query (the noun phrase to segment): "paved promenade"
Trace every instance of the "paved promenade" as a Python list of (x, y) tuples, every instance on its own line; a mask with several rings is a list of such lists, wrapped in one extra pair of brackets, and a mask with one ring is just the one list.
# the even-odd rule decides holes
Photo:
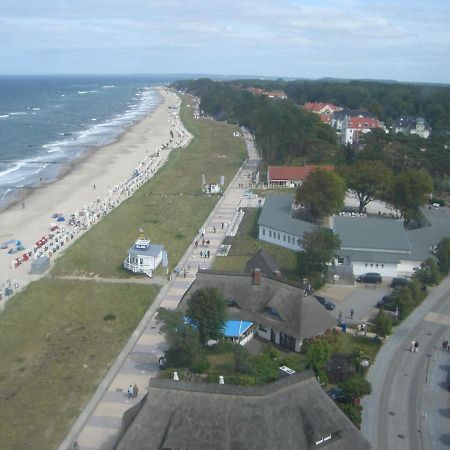
[[(232, 181), (223, 196), (218, 202), (203, 226), (206, 230), (205, 239), (210, 241), (209, 247), (202, 247), (201, 241), (196, 249), (192, 243), (177, 265), (180, 270), (180, 275), (172, 277), (171, 281), (164, 284), (159, 294), (115, 362), (74, 424), (67, 437), (60, 446), (59, 450), (71, 450), (73, 442), (77, 440), (80, 450), (112, 450), (115, 444), (121, 425), (122, 416), (125, 411), (141, 400), (146, 393), (150, 378), (157, 376), (159, 371), (159, 358), (166, 348), (163, 335), (159, 333), (159, 328), (154, 316), (159, 307), (175, 309), (186, 291), (195, 278), (198, 268), (206, 269), (211, 267), (218, 249), (226, 235), (235, 233), (243, 214), (238, 211), (243, 194), (248, 187), (251, 173), (255, 170), (259, 160), (251, 138), (247, 135), (246, 140), (249, 157)], [(127, 399), (127, 388), (135, 383), (140, 391), (136, 399)], [(206, 250), (210, 250), (210, 257), (206, 258), (199, 256)], [(182, 273), (186, 269), (186, 276)]]

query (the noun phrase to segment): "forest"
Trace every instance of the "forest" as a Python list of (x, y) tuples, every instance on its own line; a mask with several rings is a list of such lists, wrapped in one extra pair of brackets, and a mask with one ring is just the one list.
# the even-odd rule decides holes
[[(252, 132), (265, 164), (278, 164), (295, 165), (325, 163), (337, 165), (354, 165), (358, 160), (381, 161), (396, 173), (410, 169), (425, 170), (431, 175), (435, 190), (439, 192), (450, 192), (450, 122), (448, 118), (450, 110), (450, 87), (434, 85), (413, 85), (409, 84), (355, 81), (345, 82), (318, 81), (238, 80), (229, 82), (216, 82), (208, 79), (178, 81), (173, 85), (178, 89), (186, 90), (201, 99), (200, 107), (204, 113), (218, 120), (224, 120), (243, 125)], [(425, 139), (412, 135), (386, 133), (382, 130), (375, 130), (364, 137), (363, 150), (338, 145), (337, 136), (334, 129), (320, 121), (316, 115), (303, 110), (298, 106), (308, 101), (332, 102), (338, 105), (358, 109), (366, 109), (374, 112), (388, 124), (401, 115), (424, 116), (433, 126), (431, 138)], [(245, 90), (248, 86), (271, 90), (284, 90), (289, 98), (284, 100), (268, 98), (264, 95), (255, 95)]]

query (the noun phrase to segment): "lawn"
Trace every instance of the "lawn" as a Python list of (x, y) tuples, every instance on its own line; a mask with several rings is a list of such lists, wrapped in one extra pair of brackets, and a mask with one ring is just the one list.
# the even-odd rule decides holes
[(0, 318), (0, 351), (2, 363), (0, 367), (0, 450), (47, 450), (55, 447), (63, 439), (72, 423), (97, 386), (154, 299), (160, 287), (125, 283), (117, 284), (88, 281), (82, 282), (45, 278), (32, 284), (8, 303)]
[(231, 181), (246, 156), (244, 139), (233, 137), (235, 126), (204, 119), (194, 119), (192, 115), (192, 107), (188, 107), (189, 97), (183, 97), (181, 116), (186, 127), (195, 137), (186, 149), (173, 150), (166, 164), (141, 188), (135, 194), (98, 223), (87, 233), (65, 251), (63, 256), (56, 261), (53, 271), (54, 275), (98, 275), (104, 277), (131, 277), (122, 267), (128, 249), (137, 237), (138, 229), (142, 228), (152, 241), (164, 245), (168, 253), (170, 268), (174, 268), (217, 201), (217, 197), (208, 197), (201, 193), (202, 174), (205, 175), (207, 183), (219, 183), (220, 176), (224, 174), (226, 185)]
[(248, 260), (261, 249), (265, 249), (278, 262), (281, 272), (285, 277), (294, 281), (298, 281), (297, 260), (297, 253), (287, 249), (267, 243), (258, 240), (258, 227), (257, 223), (261, 210), (260, 208), (245, 208), (245, 213), (236, 236), (227, 238), (227, 243), (232, 245), (229, 254), (224, 257), (217, 257), (214, 263), (214, 270), (235, 271), (243, 271)]

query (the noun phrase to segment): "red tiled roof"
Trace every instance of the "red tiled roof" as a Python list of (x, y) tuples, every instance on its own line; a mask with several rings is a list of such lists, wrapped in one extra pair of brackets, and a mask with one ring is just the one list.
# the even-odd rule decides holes
[(366, 129), (378, 128), (382, 127), (378, 119), (376, 119), (365, 117), (352, 117), (348, 119), (348, 126), (349, 128), (360, 129)]
[(343, 109), (331, 103), (312, 102), (308, 102), (303, 105), (303, 108), (313, 112), (318, 113), (322, 112), (323, 109), (327, 107), (333, 111), (339, 111)]
[(328, 165), (318, 166), (320, 165), (307, 165), (303, 166), (268, 166), (268, 181), (281, 181), (300, 180), (304, 180), (314, 169), (318, 168), (329, 171), (334, 170), (334, 166)]

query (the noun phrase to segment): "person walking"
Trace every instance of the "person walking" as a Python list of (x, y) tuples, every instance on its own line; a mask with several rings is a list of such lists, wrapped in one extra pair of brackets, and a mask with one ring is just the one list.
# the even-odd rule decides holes
[(136, 398), (138, 395), (139, 390), (137, 384), (134, 384), (133, 389), (133, 398)]
[(410, 351), (413, 352), (415, 351), (415, 341), (414, 339), (412, 340), (411, 341)]
[(130, 385), (127, 392), (128, 396), (128, 400), (129, 399), (133, 398), (134, 394), (133, 386), (130, 383)]
[(354, 311), (353, 307), (350, 311), (350, 319), (353, 319), (354, 315)]
[(417, 340), (415, 342), (414, 348), (415, 346), (415, 352), (418, 352), (419, 346), (419, 344)]
[(446, 338), (442, 343), (443, 351), (447, 351), (448, 345), (448, 341)]

